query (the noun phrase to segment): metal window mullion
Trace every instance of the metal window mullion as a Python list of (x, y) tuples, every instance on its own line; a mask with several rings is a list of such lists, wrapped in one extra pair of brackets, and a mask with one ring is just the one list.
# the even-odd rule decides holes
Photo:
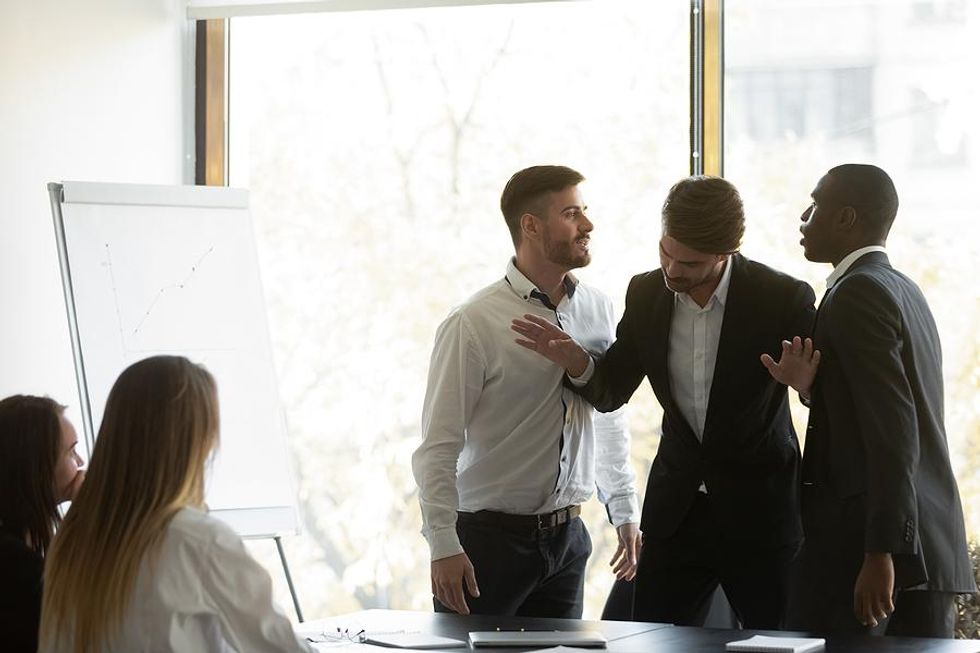
[(196, 84), (195, 146), (196, 154), (195, 182), (199, 185), (227, 186), (228, 124), (227, 118), (228, 80), (228, 21), (223, 19), (197, 21)]
[(722, 176), (723, 172), (723, 80), (724, 76), (723, 55), (723, 0), (692, 0), (690, 33), (691, 51), (691, 88), (690, 173)]
[(689, 168), (691, 176), (703, 174), (702, 162), (703, 138), (703, 0), (691, 0), (690, 33), (690, 140)]

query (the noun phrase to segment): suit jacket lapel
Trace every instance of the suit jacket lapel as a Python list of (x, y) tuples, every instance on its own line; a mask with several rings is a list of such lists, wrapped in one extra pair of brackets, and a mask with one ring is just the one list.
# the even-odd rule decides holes
[(669, 338), (675, 300), (674, 293), (665, 285), (656, 292), (651, 305), (651, 317), (650, 350), (651, 361), (650, 374), (651, 384), (674, 431), (680, 435), (700, 444), (695, 433), (682, 414), (674, 399), (671, 389), (668, 361)]
[(704, 437), (710, 432), (714, 417), (731, 393), (730, 388), (731, 384), (739, 382), (739, 374), (730, 373), (734, 367), (739, 349), (744, 346), (740, 340), (742, 334), (749, 328), (752, 317), (750, 293), (752, 289), (747, 281), (744, 260), (740, 254), (734, 254), (730, 259), (732, 269), (728, 292), (724, 307), (724, 313), (705, 421)]

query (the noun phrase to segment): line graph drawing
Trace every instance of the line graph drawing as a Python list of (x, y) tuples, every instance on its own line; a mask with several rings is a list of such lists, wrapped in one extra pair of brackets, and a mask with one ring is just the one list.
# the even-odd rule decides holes
[(190, 270), (183, 281), (160, 288), (157, 294), (152, 301), (137, 325), (132, 331), (132, 335), (138, 334), (143, 325), (152, 312), (158, 301), (166, 294), (174, 290), (184, 289), (185, 287), (196, 274), (198, 269), (204, 261), (214, 250), (214, 245), (211, 245), (199, 258), (195, 264), (191, 266)]
[(121, 311), (118, 296), (118, 291), (111, 256), (111, 249), (109, 243), (104, 243), (106, 260), (102, 264), (107, 270), (110, 278), (110, 282), (114, 300), (115, 311), (119, 330), (120, 343), (124, 352), (127, 348), (123, 332)]
[[(126, 355), (139, 354), (151, 352), (164, 353), (168, 351), (157, 348), (150, 349), (132, 348), (127, 341), (127, 336), (132, 337), (139, 336), (146, 323), (162, 299), (170, 293), (188, 288), (201, 269), (204, 262), (215, 251), (216, 245), (210, 244), (190, 267), (185, 276), (179, 281), (160, 287), (150, 301), (136, 325), (130, 330), (126, 325), (122, 307), (123, 303), (120, 299), (115, 267), (113, 263), (111, 243), (104, 242), (104, 259), (100, 265), (106, 269), (111, 289), (119, 337), (122, 350)], [(199, 350), (185, 347), (178, 347), (172, 351), (177, 352), (202, 351), (233, 351), (233, 349), (206, 347)]]

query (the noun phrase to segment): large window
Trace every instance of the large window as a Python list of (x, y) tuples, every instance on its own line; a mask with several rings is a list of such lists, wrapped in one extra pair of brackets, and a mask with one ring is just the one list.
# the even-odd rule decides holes
[[(593, 264), (579, 276), (606, 291), (620, 307), (630, 275), (656, 267), (660, 205), (670, 185), (688, 173), (688, 4), (644, 1), (557, 3), (232, 19), (230, 29), (230, 182), (250, 189), (280, 382), (286, 408), (306, 532), (286, 542), (305, 611), (314, 616), (372, 607), (431, 609), (428, 550), (422, 536), (410, 455), (419, 442), (420, 414), (433, 335), (451, 307), (502, 276), (513, 247), (498, 208), (500, 190), (513, 171), (539, 162), (568, 164), (587, 175), (586, 196), (594, 223)], [(586, 617), (598, 618), (612, 578), (606, 564), (614, 549), (614, 533), (596, 501), (584, 512), (596, 546), (587, 583)], [(660, 411), (647, 388), (630, 403), (635, 465), (641, 490), (657, 444)], [(260, 545), (255, 550), (274, 568), (276, 559)]]
[(980, 293), (975, 289), (980, 249), (976, 187), (980, 179), (980, 130), (976, 119), (980, 93), (977, 74), (980, 58), (976, 45), (980, 22), (980, 5), (961, 1), (909, 1), (727, 0), (726, 5), (726, 124), (725, 173), (743, 192), (749, 215), (745, 252), (809, 280), (820, 295), (831, 268), (805, 262), (799, 246), (799, 217), (818, 178), (832, 166), (846, 162), (872, 162), (888, 170), (897, 185), (901, 206), (887, 246), (894, 265), (912, 277), (924, 290), (935, 316), (944, 346), (947, 434), (971, 533), (980, 528), (980, 402), (980, 343), (975, 332), (980, 321)]
[[(691, 2), (597, 1), (236, 18), (230, 22), (230, 184), (250, 188), (281, 387), (286, 409), (306, 532), (286, 542), (305, 609), (313, 616), (373, 607), (429, 609), (428, 562), (409, 459), (419, 440), (419, 420), (433, 333), (450, 308), (501, 276), (512, 247), (497, 206), (502, 185), (517, 168), (544, 162), (575, 166), (590, 178), (585, 190), (596, 224), (593, 264), (580, 275), (609, 294), (620, 308), (629, 276), (657, 266), (660, 205), (670, 184), (688, 173), (690, 114), (712, 113), (711, 103), (692, 112), (689, 76)], [(810, 281), (820, 295), (830, 268), (805, 262), (798, 244), (798, 218), (817, 179), (831, 166), (848, 160), (878, 163), (894, 176), (903, 203), (888, 246), (893, 262), (920, 284), (931, 302), (945, 346), (947, 428), (970, 530), (980, 529), (980, 340), (980, 296), (974, 288), (980, 249), (973, 192), (980, 177), (980, 123), (977, 119), (980, 7), (964, 0), (729, 0), (724, 3), (724, 174), (742, 190), (749, 217), (744, 253)], [(606, 567), (615, 539), (595, 501), (584, 512), (596, 545), (587, 582), (586, 617), (597, 617), (612, 579)], [(645, 386), (630, 403), (634, 463), (641, 489), (658, 441), (660, 409)], [(274, 551), (259, 543), (254, 550), (274, 568)], [(806, 422), (806, 409), (793, 405), (798, 426)]]

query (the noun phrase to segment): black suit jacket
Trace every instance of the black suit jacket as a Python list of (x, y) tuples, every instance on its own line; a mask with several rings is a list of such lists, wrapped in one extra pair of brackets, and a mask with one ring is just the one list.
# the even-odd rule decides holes
[(660, 444), (649, 475), (640, 526), (646, 537), (665, 538), (674, 534), (690, 507), (703, 481), (725, 533), (733, 539), (770, 546), (797, 541), (801, 536), (799, 513), (799, 446), (788, 408), (786, 387), (774, 381), (758, 358), (766, 351), (778, 359), (781, 340), (809, 333), (814, 313), (814, 293), (807, 284), (737, 254), (730, 258), (732, 269), (702, 441), (698, 439), (678, 408), (671, 394), (667, 359), (668, 338), (675, 298), (659, 269), (633, 277), (628, 288), (624, 315), (617, 328), (617, 340), (597, 363), (593, 378), (579, 392), (603, 413), (625, 404), (646, 375), (664, 411)]
[[(822, 357), (813, 389), (803, 469), (804, 482), (824, 490), (812, 493), (817, 504), (804, 506), (804, 528), (812, 518), (816, 525), (821, 510), (851, 515), (862, 523), (841, 526), (839, 532), (863, 534), (864, 551), (894, 553), (897, 585), (903, 588), (927, 582), (930, 589), (945, 591), (973, 591), (974, 581), (968, 556), (960, 497), (951, 468), (944, 426), (942, 362), (939, 336), (927, 302), (916, 284), (891, 266), (884, 252), (871, 252), (858, 259), (826, 294), (817, 316), (814, 339)], [(858, 510), (842, 513), (831, 504), (846, 500), (857, 501)]]

